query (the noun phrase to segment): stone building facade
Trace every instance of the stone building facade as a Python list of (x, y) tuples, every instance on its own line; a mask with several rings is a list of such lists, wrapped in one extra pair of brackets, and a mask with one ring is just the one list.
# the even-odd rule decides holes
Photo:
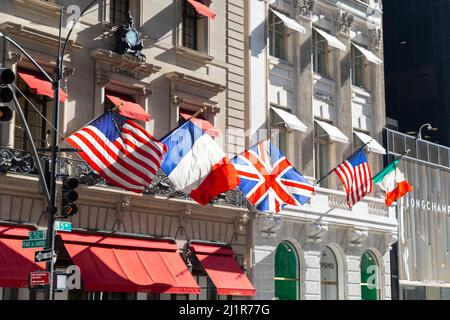
[[(138, 122), (157, 138), (163, 137), (179, 124), (181, 113), (192, 114), (203, 108), (202, 118), (210, 122), (222, 134), (215, 140), (230, 156), (245, 149), (243, 136), (245, 100), (244, 65), (245, 61), (244, 0), (199, 1), (217, 14), (213, 20), (199, 14), (189, 0), (99, 0), (81, 19), (70, 38), (64, 57), (64, 71), (63, 88), (69, 97), (60, 105), (60, 147), (67, 147), (63, 139), (103, 113), (110, 103), (107, 93), (126, 95), (152, 116), (152, 122)], [(186, 264), (195, 264), (194, 257), (188, 255), (186, 243), (195, 240), (206, 241), (212, 245), (225, 246), (242, 270), (249, 269), (249, 215), (239, 192), (231, 192), (221, 196), (213, 204), (203, 207), (174, 189), (163, 175), (158, 176), (146, 194), (140, 195), (102, 184), (99, 178), (74, 154), (63, 154), (58, 163), (59, 173), (80, 177), (79, 198), (79, 213), (70, 219), (74, 232), (133, 238), (142, 240), (167, 239), (175, 243)], [(16, 116), (10, 123), (1, 123), (1, 164), (9, 163), (8, 169), (0, 178), (0, 226), (15, 228), (47, 229), (46, 205), (43, 196), (39, 193), (37, 172), (20, 122)], [(49, 73), (53, 76), (58, 42), (59, 13), (62, 5), (65, 11), (63, 38), (67, 35), (73, 16), (85, 9), (91, 1), (73, 1), (9, 0), (0, 2), (0, 31), (20, 44)], [(31, 127), (37, 147), (48, 147), (50, 125), (41, 120), (32, 104), (51, 120), (53, 100), (35, 91), (26, 83), (18, 73), (35, 74), (36, 68), (10, 43), (1, 41), (0, 61), (3, 66), (14, 69), (17, 75), (17, 87), (27, 94), (30, 101), (19, 98)], [(121, 293), (57, 293), (57, 299), (77, 298), (92, 299), (104, 298), (157, 299), (211, 299), (227, 297), (246, 298), (238, 293), (218, 295), (205, 273), (194, 277), (201, 289), (201, 295), (161, 294), (150, 291)], [(115, 30), (127, 21), (129, 10), (134, 20), (134, 24), (144, 42), (145, 62), (129, 55), (121, 55), (115, 52)], [(22, 282), (21, 288), (2, 288), (0, 298), (31, 298), (30, 292)], [(65, 266), (64, 259), (71, 259), (60, 246), (57, 265)]]
[[(248, 114), (250, 132), (249, 143), (253, 144), (266, 137), (269, 117), (271, 142), (279, 147), (297, 168), (314, 184), (365, 143), (371, 141), (366, 151), (373, 176), (383, 167), (382, 132), (385, 122), (382, 28), (382, 1), (276, 0), (275, 1), (249, 1), (249, 67), (247, 71), (250, 100)], [(252, 271), (252, 278), (259, 299), (391, 299), (390, 273), (390, 248), (397, 239), (397, 222), (394, 207), (386, 208), (383, 199), (375, 192), (348, 210), (345, 191), (334, 173), (317, 185), (317, 195), (307, 204), (301, 207), (286, 207), (277, 218), (258, 214), (252, 222)], [(287, 118), (280, 117), (276, 109), (290, 112), (303, 123), (303, 129), (294, 128)]]

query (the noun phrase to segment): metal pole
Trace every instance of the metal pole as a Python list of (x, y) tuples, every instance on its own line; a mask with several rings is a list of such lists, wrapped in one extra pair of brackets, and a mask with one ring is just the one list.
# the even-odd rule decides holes
[[(59, 43), (58, 46), (55, 81), (53, 81), (54, 99), (53, 121), (52, 135), (50, 173), (50, 204), (48, 208), (49, 217), (48, 219), (47, 242), (47, 246), (50, 245), (50, 248), (54, 254), (55, 242), (55, 232), (54, 228), (55, 218), (57, 212), (56, 203), (56, 188), (57, 168), (56, 163), (59, 150), (58, 141), (59, 118), (60, 98), (60, 89), (61, 85), (60, 82), (62, 78), (62, 66), (61, 47), (63, 10), (61, 7), (60, 14)], [(48, 287), (46, 287), (46, 300), (53, 300), (54, 298), (53, 282), (54, 276), (54, 258), (47, 262), (46, 270), (50, 273), (50, 283)]]
[[(29, 140), (32, 147), (32, 152), (34, 159), (34, 161), (38, 169), (38, 173), (43, 186), (48, 206), (50, 204), (50, 195), (43, 170), (32, 135), (29, 127), (27, 124), (26, 119), (20, 106), (20, 104), (15, 94), (13, 97), (14, 107), (22, 122)], [(9, 87), (12, 91), (13, 89), (10, 84)]]

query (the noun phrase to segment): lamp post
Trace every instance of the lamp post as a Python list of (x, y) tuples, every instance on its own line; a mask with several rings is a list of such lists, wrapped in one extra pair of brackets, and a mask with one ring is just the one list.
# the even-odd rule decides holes
[[(75, 151), (72, 149), (60, 149), (58, 143), (59, 114), (61, 81), (63, 77), (63, 59), (69, 38), (75, 26), (81, 17), (85, 14), (87, 10), (95, 4), (98, 0), (94, 0), (84, 9), (74, 22), (62, 47), (63, 11), (63, 7), (61, 7), (60, 12), (58, 43), (58, 49), (57, 54), (55, 75), (54, 79), (47, 74), (44, 70), (20, 45), (10, 38), (0, 32), (0, 37), (11, 43), (24, 54), (48, 81), (52, 83), (54, 100), (54, 104), (51, 133), (51, 147), (47, 150), (51, 152), (50, 174), (49, 185), (46, 185), (45, 179), (42, 179), (45, 173), (42, 170), (36, 149), (34, 148), (34, 155), (37, 160), (38, 171), (46, 190), (46, 196), (48, 204), (47, 213), (48, 211), (48, 224), (46, 244), (54, 253), (55, 245), (55, 233), (54, 226), (57, 212), (56, 203), (56, 187), (57, 171), (56, 164), (58, 153), (62, 151)], [(45, 296), (45, 300), (53, 300), (54, 296), (53, 280), (54, 278), (54, 259), (52, 259), (46, 264), (46, 269), (50, 274), (50, 284), (46, 287)], [(28, 128), (28, 125), (23, 117), (24, 126)], [(30, 136), (30, 138), (33, 145), (33, 141)]]
[(417, 139), (419, 140), (423, 140), (422, 137), (421, 132), (423, 128), (427, 127), (427, 130), (431, 130), (434, 128), (430, 125), (432, 124), (426, 123), (428, 124), (423, 124), (420, 128), (418, 132), (418, 134)]

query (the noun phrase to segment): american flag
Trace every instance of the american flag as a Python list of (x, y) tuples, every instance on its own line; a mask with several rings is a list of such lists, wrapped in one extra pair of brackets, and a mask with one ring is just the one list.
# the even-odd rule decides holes
[(240, 179), (239, 189), (243, 192), (251, 203), (260, 211), (278, 213), (284, 206), (289, 205), (297, 206), (305, 204), (314, 193), (314, 187), (308, 183), (301, 173), (296, 170), (287, 159), (283, 153), (267, 141), (263, 141), (256, 146), (246, 151), (242, 154), (234, 158), (232, 162), (238, 172)]
[(372, 175), (367, 159), (362, 149), (359, 149), (358, 151), (348, 158), (334, 170), (342, 182), (346, 191), (347, 197), (347, 201), (349, 208), (358, 202), (373, 190)]
[(150, 185), (154, 177), (160, 166), (166, 150), (165, 145), (159, 142), (141, 127), (132, 121), (122, 116), (115, 112), (108, 111), (99, 118), (95, 120), (85, 127), (70, 136), (67, 140), (72, 147), (83, 150), (80, 154), (83, 159), (101, 176), (109, 183), (121, 188), (138, 193), (143, 193), (146, 187)]

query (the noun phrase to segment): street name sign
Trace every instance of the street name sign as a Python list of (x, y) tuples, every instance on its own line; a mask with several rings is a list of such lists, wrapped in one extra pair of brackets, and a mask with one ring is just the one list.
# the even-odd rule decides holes
[(27, 240), (46, 240), (46, 231), (42, 230), (38, 230), (40, 231), (30, 231), (29, 234), (29, 239)]
[(51, 249), (47, 249), (49, 250), (37, 251), (35, 253), (35, 262), (43, 262), (50, 261), (53, 257), (53, 253)]
[(55, 224), (55, 230), (58, 231), (62, 231), (71, 232), (72, 230), (72, 223), (70, 222), (60, 221), (56, 221)]
[(32, 272), (31, 271), (29, 280), (31, 288), (32, 287), (35, 286), (44, 285), (48, 285), (50, 281), (50, 274), (49, 272), (35, 271), (37, 272)]
[(46, 247), (46, 240), (23, 240), (22, 243), (22, 248), (35, 248)]

